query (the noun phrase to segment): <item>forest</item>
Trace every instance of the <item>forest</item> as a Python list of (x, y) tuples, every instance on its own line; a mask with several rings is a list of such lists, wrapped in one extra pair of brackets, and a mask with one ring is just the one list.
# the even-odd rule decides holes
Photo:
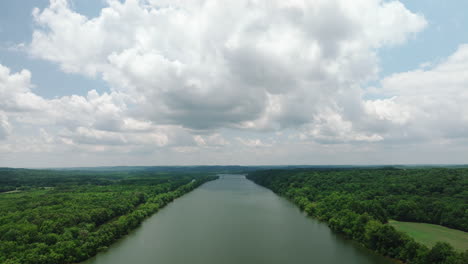
[(327, 223), (332, 230), (382, 255), (407, 263), (427, 263), (464, 264), (468, 263), (468, 250), (464, 252), (456, 251), (449, 243), (439, 242), (429, 248), (417, 242), (406, 234), (398, 231), (387, 222), (391, 219), (402, 221), (428, 223), (440, 225), (468, 232), (468, 168), (432, 168), (416, 169), (394, 168), (355, 168), (353, 169), (315, 169), (269, 170), (250, 172), (247, 178), (294, 202), (298, 207), (309, 215)]
[(218, 178), (212, 173), (197, 173), (180, 171), (176, 172), (160, 172), (136, 170), (116, 171), (34, 170), (0, 168), (0, 264), (46, 264), (75, 263), (88, 259), (137, 227), (144, 219), (153, 214), (170, 202), (206, 182)]

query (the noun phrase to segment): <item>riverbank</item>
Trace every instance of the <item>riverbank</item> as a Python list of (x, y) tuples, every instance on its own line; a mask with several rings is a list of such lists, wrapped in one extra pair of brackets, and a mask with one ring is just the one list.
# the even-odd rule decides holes
[[(458, 212), (464, 212), (464, 203), (462, 199), (456, 199), (464, 190), (468, 170), (426, 169), (403, 170), (392, 168), (382, 169), (312, 170), (303, 169), (299, 170), (268, 170), (249, 173), (247, 177), (258, 184), (267, 188), (293, 201), (298, 207), (309, 215), (326, 223), (334, 231), (341, 234), (382, 255), (407, 263), (450, 263), (459, 264), (468, 262), (468, 252), (458, 252), (449, 244), (440, 241), (430, 248), (417, 242), (407, 234), (397, 231), (393, 226), (386, 224), (389, 216), (396, 215), (400, 217), (430, 219), (435, 216), (430, 212), (435, 207), (430, 204), (434, 204), (446, 212), (442, 215), (446, 223), (466, 229), (466, 222), (460, 220)], [(450, 190), (450, 193), (431, 193), (436, 183), (438, 188)], [(458, 182), (457, 188), (452, 187)]]
[(94, 173), (72, 171), (68, 172), (54, 172), (35, 170), (17, 170), (9, 169), (2, 178), (12, 182), (20, 182), (24, 191), (20, 192), (0, 195), (0, 263), (9, 264), (58, 264), (75, 263), (88, 259), (126, 235), (139, 226), (141, 222), (177, 198), (191, 191), (207, 181), (213, 180), (218, 177), (194, 173), (178, 174), (143, 172), (110, 172)]

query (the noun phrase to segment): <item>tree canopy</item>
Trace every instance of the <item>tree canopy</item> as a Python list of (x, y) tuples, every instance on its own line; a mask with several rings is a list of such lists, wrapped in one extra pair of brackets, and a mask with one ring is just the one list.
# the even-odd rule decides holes
[(190, 191), (205, 182), (217, 178), (211, 174), (182, 173), (122, 172), (90, 172), (0, 169), (0, 186), (11, 186), (20, 192), (0, 193), (0, 263), (9, 264), (52, 264), (80, 262), (92, 256), (135, 228), (146, 218), (176, 198)]

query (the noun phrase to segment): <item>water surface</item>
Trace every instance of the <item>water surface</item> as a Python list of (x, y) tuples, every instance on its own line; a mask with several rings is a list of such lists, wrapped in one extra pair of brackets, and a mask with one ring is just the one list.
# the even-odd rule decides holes
[(243, 175), (221, 175), (220, 179), (207, 183), (178, 199), (147, 220), (137, 229), (129, 235), (85, 263), (90, 264), (152, 264), (156, 263), (167, 264), (298, 264), (304, 263), (331, 264), (364, 264), (379, 263), (388, 264), (392, 262), (332, 233), (326, 225), (304, 215), (293, 204), (270, 191), (248, 180)]

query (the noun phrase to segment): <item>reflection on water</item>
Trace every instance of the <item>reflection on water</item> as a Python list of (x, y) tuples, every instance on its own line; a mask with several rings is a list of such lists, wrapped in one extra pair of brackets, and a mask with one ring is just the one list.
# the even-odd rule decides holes
[(388, 260), (356, 245), (332, 233), (326, 225), (305, 216), (291, 203), (262, 187), (248, 180), (242, 175), (226, 175), (220, 175), (220, 179), (203, 185), (194, 191), (178, 199), (143, 223), (142, 226), (104, 252), (84, 263), (89, 264), (126, 264), (130, 263), (147, 264), (159, 263), (166, 264), (238, 264), (315, 263), (320, 264), (337, 263), (393, 263)]

